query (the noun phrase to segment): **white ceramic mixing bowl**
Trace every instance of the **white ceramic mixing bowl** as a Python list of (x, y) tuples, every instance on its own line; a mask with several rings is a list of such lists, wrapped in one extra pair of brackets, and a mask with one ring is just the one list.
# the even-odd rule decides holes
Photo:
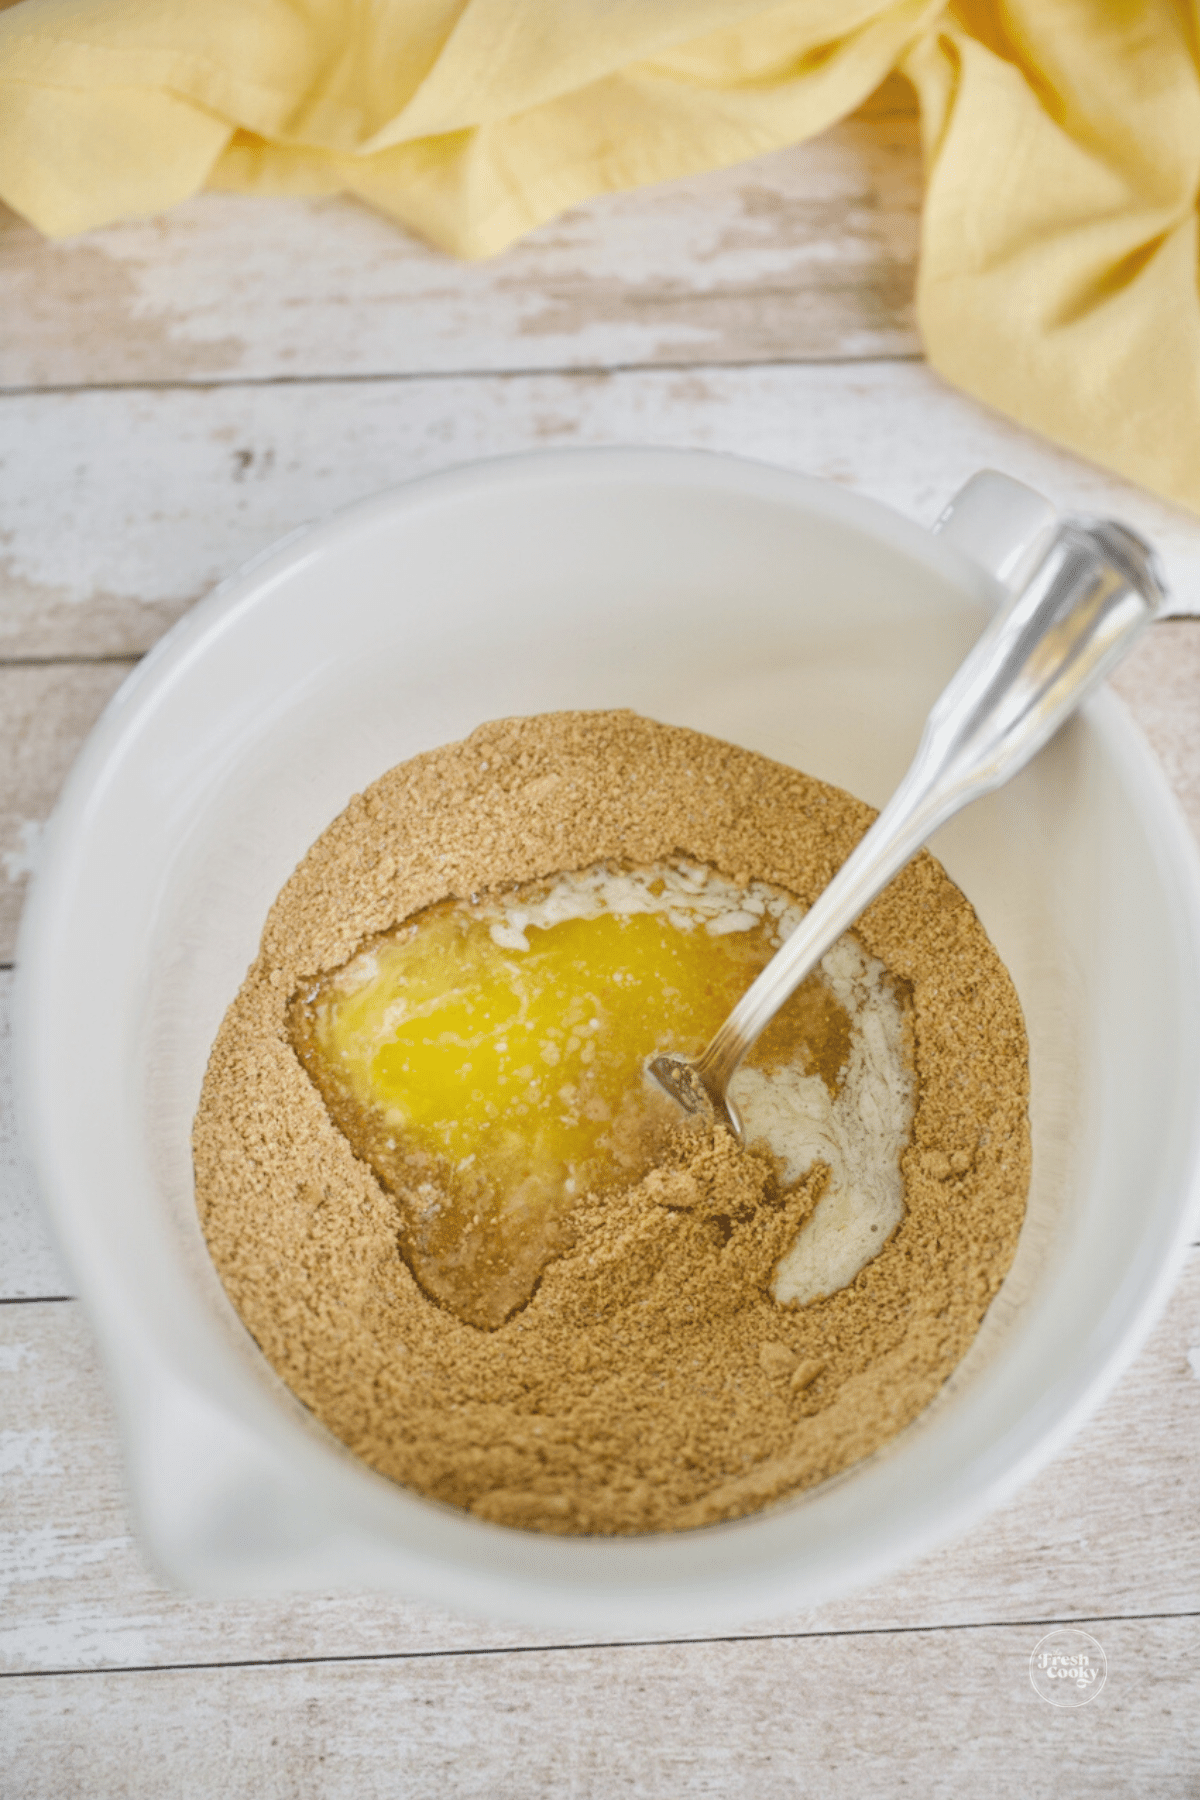
[(1056, 1450), (1127, 1364), (1166, 1294), (1189, 1232), (1200, 1088), (1200, 887), (1194, 846), (1159, 770), (1115, 699), (1101, 694), (1011, 786), (954, 821), (933, 845), (978, 910), (1017, 984), (1031, 1038), (1035, 1174), (1017, 1262), (971, 1354), (924, 1417), (876, 1457), (822, 1489), (741, 1521), (691, 1533), (630, 1540), (544, 1538), (477, 1521), (390, 1485), (347, 1453), (285, 1391), (240, 1324), (209, 1263), (194, 1211), (188, 1134), (211, 1041), (252, 957), (271, 900), (309, 844), (354, 793), (391, 765), (500, 715), (620, 705), (726, 738), (883, 802), (908, 762), (927, 708), (1001, 593), (992, 570), (1017, 557), (1046, 508), (1001, 477), (977, 487), (943, 538), (837, 488), (734, 459), (676, 452), (565, 452), (476, 466), (412, 484), (285, 540), (196, 608), (128, 680), (86, 746), (52, 821), (21, 944), (19, 1036), (28, 1132), (45, 1197), (99, 1338), (117, 1395), (137, 1511), (150, 1549), (165, 1572), (197, 1591), (242, 1593), (363, 1584), (546, 1625), (629, 1634), (714, 1626), (812, 1603), (877, 1576), (978, 1517)]

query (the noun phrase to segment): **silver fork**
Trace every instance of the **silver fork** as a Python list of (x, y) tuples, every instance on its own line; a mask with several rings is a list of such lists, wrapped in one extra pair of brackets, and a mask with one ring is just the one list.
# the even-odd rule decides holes
[(734, 1073), (770, 1020), (841, 935), (936, 830), (965, 805), (1002, 785), (1026, 764), (1089, 693), (1113, 670), (1148, 623), (1163, 611), (1168, 597), (1153, 550), (1129, 529), (1113, 521), (1063, 518), (1028, 582), (990, 623), (933, 706), (913, 762), (884, 810), (788, 939), (738, 1002), (697, 1061), (668, 1053), (653, 1058), (648, 1069), (688, 1113), (710, 1113), (742, 1140), (741, 1120), (727, 1090)]

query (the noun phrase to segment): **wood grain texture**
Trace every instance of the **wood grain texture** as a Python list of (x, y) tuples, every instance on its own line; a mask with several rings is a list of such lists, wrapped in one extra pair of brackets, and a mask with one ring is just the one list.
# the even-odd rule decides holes
[(0, 770), (4, 771), (0, 795), (0, 961), (10, 961), (14, 952), (17, 927), (27, 881), (34, 864), (40, 832), (84, 739), (129, 670), (130, 664), (84, 663), (71, 665), (0, 667)]
[[(229, 1603), (191, 1599), (166, 1590), (144, 1566), (127, 1513), (115, 1425), (82, 1313), (74, 1303), (0, 1306), (0, 1511), (0, 1669), (14, 1672), (332, 1657), (409, 1656), (448, 1650), (548, 1643), (544, 1634), (457, 1619), (386, 1596), (367, 1594)], [(959, 1540), (859, 1595), (736, 1634), (928, 1628), (1146, 1613), (1200, 1612), (1200, 1537), (1187, 1526), (1200, 1512), (1200, 1382), (1187, 1357), (1200, 1347), (1200, 1250), (1194, 1250), (1168, 1309), (1133, 1368), (1079, 1436), (1005, 1508)]]
[(12, 994), (14, 979), (12, 970), (0, 970), (0, 1300), (37, 1296), (68, 1295), (72, 1290), (36, 1192), (33, 1175), (25, 1160), (19, 1140), (15, 1100), (12, 1031)]
[(130, 1795), (235, 1800), (338, 1792), (364, 1800), (612, 1800), (774, 1800), (853, 1793), (860, 1800), (891, 1800), (908, 1792), (930, 1800), (1001, 1800), (1052, 1793), (1060, 1800), (1188, 1800), (1194, 1793), (1197, 1674), (1194, 1620), (1145, 1620), (1093, 1624), (1108, 1663), (1104, 1690), (1079, 1710), (1050, 1706), (1034, 1692), (1027, 1669), (1041, 1631), (1025, 1625), (974, 1630), (539, 1651), (507, 1656), (463, 1655), (384, 1663), (13, 1679), (0, 1685), (0, 1722), (9, 1750), (9, 1800)]
[(1200, 838), (1200, 622), (1163, 622), (1147, 633), (1115, 675), (1112, 685), (1129, 707), (1156, 754), (1199, 842)]
[(1113, 513), (1144, 532), (1163, 552), (1177, 612), (1200, 613), (1200, 520), (1053, 448), (950, 389), (922, 363), (558, 375), (24, 395), (0, 399), (0, 658), (139, 654), (212, 585), (287, 531), (399, 482), (470, 460), (534, 449), (622, 444), (668, 445), (734, 452), (833, 481), (879, 500), (928, 525), (971, 472), (992, 465), (1031, 483), (1067, 509)]
[(0, 340), (0, 386), (12, 388), (523, 369), (876, 357), (919, 353), (912, 308), (922, 180), (917, 125), (910, 104), (847, 121), (809, 143), (703, 176), (597, 200), (549, 224), (492, 261), (465, 265), (429, 248), (349, 198), (277, 201), (206, 193), (156, 219), (126, 223), (51, 244), (11, 214), (0, 215), (0, 315), (21, 321)]

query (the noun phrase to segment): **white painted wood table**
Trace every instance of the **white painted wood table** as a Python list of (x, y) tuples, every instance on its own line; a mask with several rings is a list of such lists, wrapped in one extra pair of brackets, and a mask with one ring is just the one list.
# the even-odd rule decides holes
[[(663, 443), (727, 448), (834, 479), (929, 521), (967, 473), (989, 463), (1028, 479), (1067, 506), (1114, 510), (1163, 546), (1180, 615), (1156, 627), (1118, 682), (1200, 829), (1200, 522), (1052, 448), (945, 387), (923, 364), (910, 310), (921, 185), (915, 123), (903, 90), (893, 87), (821, 141), (724, 173), (586, 206), (491, 264), (462, 267), (430, 252), (355, 204), (201, 197), (170, 216), (51, 247), (12, 216), (0, 220), (0, 987), (7, 1008), (15, 927), (40, 825), (85, 734), (137, 658), (217, 579), (290, 527), (406, 477), (473, 457), (540, 444)], [(50, 1243), (13, 1141), (6, 1085), (0, 1169), (0, 1787), (4, 1796), (413, 1796), (895, 1796), (1185, 1796), (1200, 1792), (1200, 1246), (1151, 1341), (1098, 1416), (1012, 1504), (959, 1542), (853, 1599), (717, 1639), (604, 1645), (478, 1625), (370, 1593), (221, 1605), (169, 1592), (142, 1561), (126, 1507), (112, 1415), (85, 1323)], [(1029, 1653), (1053, 1622), (1085, 1622), (1108, 1654), (1108, 1684), (1084, 1709), (1050, 1707), (1030, 1687)]]

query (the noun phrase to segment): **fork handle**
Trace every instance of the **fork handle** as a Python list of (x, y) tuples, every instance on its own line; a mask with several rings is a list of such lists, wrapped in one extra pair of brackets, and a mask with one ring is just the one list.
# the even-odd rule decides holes
[(936, 830), (965, 805), (1001, 785), (1019, 771), (1121, 660), (1143, 629), (1166, 607), (1166, 590), (1154, 551), (1129, 529), (1112, 521), (1068, 517), (1060, 522), (1027, 583), (991, 621), (935, 704), (928, 718), (914, 761), (883, 811), (792, 934), (732, 1010), (694, 1067), (706, 1090), (723, 1105), (727, 1083), (764, 1028), (833, 944)]

